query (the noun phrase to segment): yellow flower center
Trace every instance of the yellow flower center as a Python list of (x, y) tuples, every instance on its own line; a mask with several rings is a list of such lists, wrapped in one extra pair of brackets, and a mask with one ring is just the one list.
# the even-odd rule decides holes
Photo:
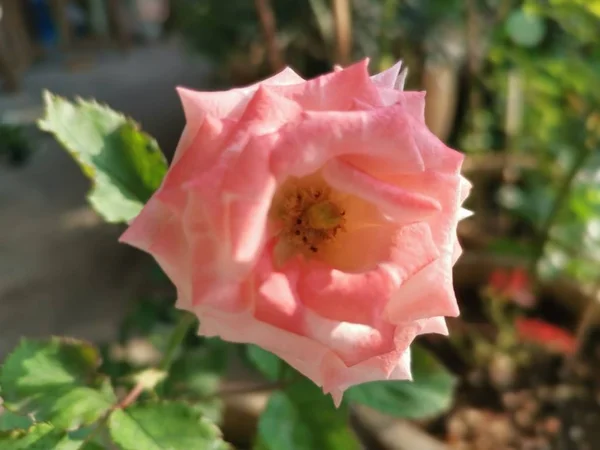
[(322, 246), (336, 237), (339, 232), (345, 229), (345, 212), (335, 201), (331, 195), (331, 189), (323, 183), (312, 183), (308, 184), (296, 182), (291, 182), (282, 187), (276, 207), (275, 215), (282, 223), (281, 238), (298, 251), (306, 255), (317, 254)]

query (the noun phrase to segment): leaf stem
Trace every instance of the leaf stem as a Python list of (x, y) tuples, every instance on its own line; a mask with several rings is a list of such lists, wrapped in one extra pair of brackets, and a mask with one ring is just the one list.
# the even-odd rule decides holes
[(159, 365), (159, 369), (162, 371), (168, 371), (183, 340), (192, 326), (196, 323), (196, 317), (190, 313), (184, 312), (175, 329), (169, 339), (166, 351)]
[[(178, 351), (180, 346), (190, 329), (196, 322), (196, 317), (190, 313), (184, 312), (169, 339), (166, 351), (162, 359), (159, 364), (160, 371), (168, 371)], [(98, 421), (96, 426), (83, 441), (79, 449), (83, 449), (87, 443), (89, 443), (106, 424), (112, 412), (118, 409), (125, 409), (134, 403), (147, 387), (143, 380), (140, 380), (121, 400), (112, 406), (102, 418)]]

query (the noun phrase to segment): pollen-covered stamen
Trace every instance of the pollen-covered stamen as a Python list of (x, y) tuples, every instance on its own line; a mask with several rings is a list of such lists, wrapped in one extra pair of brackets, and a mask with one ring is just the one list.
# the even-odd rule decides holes
[(330, 189), (326, 186), (316, 187), (311, 187), (295, 185), (287, 188), (281, 201), (278, 215), (283, 224), (281, 237), (298, 250), (307, 255), (318, 253), (323, 244), (333, 239), (339, 232), (344, 230), (345, 220), (345, 212), (332, 198)]

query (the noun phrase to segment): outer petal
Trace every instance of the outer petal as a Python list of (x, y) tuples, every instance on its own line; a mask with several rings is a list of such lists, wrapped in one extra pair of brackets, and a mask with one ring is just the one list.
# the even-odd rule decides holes
[(403, 352), (392, 352), (386, 356), (390, 361), (392, 369), (387, 376), (379, 371), (373, 370), (373, 360), (366, 361), (349, 368), (341, 364), (339, 360), (332, 358), (328, 355), (324, 358), (322, 370), (324, 375), (323, 389), (325, 393), (330, 393), (337, 407), (341, 404), (343, 392), (351, 386), (371, 381), (388, 380), (412, 380), (411, 372), (410, 368), (411, 364), (411, 358), (410, 349), (408, 348)]
[(160, 201), (152, 198), (119, 239), (119, 241), (133, 246), (151, 254), (175, 285), (177, 289), (179, 299), (185, 303), (189, 303), (191, 296), (191, 286), (189, 272), (190, 255), (188, 242), (180, 223)]
[(452, 255), (450, 254), (436, 260), (422, 269), (404, 283), (394, 295), (386, 307), (385, 315), (390, 322), (399, 324), (404, 322), (440, 316), (448, 316), (453, 317), (458, 316), (459, 311), (452, 283)]
[(324, 113), (314, 112), (305, 113), (303, 122), (281, 129), (281, 140), (272, 157), (272, 170), (279, 179), (288, 176), (303, 176), (314, 172), (323, 166), (328, 160), (337, 156), (353, 155), (352, 161), (359, 167), (369, 166), (370, 162), (377, 159), (383, 167), (402, 167), (404, 172), (417, 172), (425, 169), (420, 150), (413, 138), (413, 131), (416, 126), (414, 119), (404, 112), (402, 104), (368, 111), (331, 112)]
[(351, 109), (354, 101), (358, 100), (368, 105), (381, 107), (382, 103), (378, 90), (369, 77), (367, 67), (369, 60), (365, 59), (344, 69), (314, 78), (301, 84), (273, 87), (277, 92), (297, 102), (307, 111), (346, 111)]
[(176, 88), (179, 92), (188, 124), (201, 123), (203, 118), (207, 115), (219, 118), (237, 119), (243, 111), (247, 102), (257, 89), (261, 86), (288, 86), (305, 83), (304, 79), (297, 74), (290, 68), (287, 67), (282, 71), (267, 79), (255, 84), (246, 87), (233, 89), (225, 91), (214, 91), (210, 92), (204, 91), (196, 91), (181, 87)]
[(371, 78), (374, 84), (381, 88), (398, 89), (396, 90), (402, 91), (404, 87), (404, 84), (407, 73), (407, 70), (405, 69), (401, 71), (402, 65), (402, 61), (399, 61), (393, 66), (389, 68), (378, 74), (372, 76)]

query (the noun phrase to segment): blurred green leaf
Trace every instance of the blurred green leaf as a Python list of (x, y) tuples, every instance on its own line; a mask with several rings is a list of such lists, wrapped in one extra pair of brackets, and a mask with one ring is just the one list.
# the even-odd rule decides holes
[(190, 406), (184, 403), (168, 402), (156, 403), (136, 404), (124, 410), (116, 410), (111, 414), (108, 424), (111, 437), (123, 450), (189, 450), (193, 449), (212, 450), (227, 450), (231, 448), (222, 440), (220, 432), (216, 426), (204, 418)]
[(278, 379), (281, 364), (285, 364), (282, 360), (272, 353), (265, 350), (255, 345), (247, 345), (246, 354), (252, 365), (268, 379), (274, 381)]
[(511, 39), (517, 44), (526, 47), (533, 47), (539, 44), (542, 40), (545, 34), (546, 28), (542, 17), (520, 10), (516, 10), (511, 13), (508, 18), (506, 24), (506, 30)]
[(0, 447), (4, 450), (34, 450), (57, 449), (60, 443), (66, 436), (65, 432), (54, 428), (51, 424), (40, 423), (26, 430), (22, 430), (0, 433)]
[(229, 344), (217, 339), (209, 339), (202, 345), (187, 352), (174, 362), (164, 386), (164, 392), (169, 397), (186, 399), (194, 409), (212, 421), (217, 423), (221, 421), (224, 403), (222, 399), (216, 396), (227, 366)]
[(175, 361), (165, 383), (165, 390), (174, 395), (190, 392), (198, 396), (206, 396), (214, 394), (218, 388), (220, 383), (220, 379), (223, 375), (226, 368), (228, 356), (228, 345), (222, 341), (211, 339), (203, 345), (187, 352)]
[(30, 427), (33, 423), (30, 417), (19, 415), (7, 410), (3, 410), (5, 411), (0, 412), (0, 431), (8, 431), (18, 429), (26, 429)]
[(254, 450), (340, 450), (357, 450), (361, 448), (360, 444), (349, 425), (347, 408), (343, 405), (337, 410), (331, 398), (323, 394), (321, 390), (308, 380), (304, 379), (289, 386), (285, 391), (272, 394), (265, 410), (259, 420), (257, 441)]
[(350, 388), (345, 395), (348, 400), (363, 404), (385, 413), (399, 417), (414, 419), (420, 419), (432, 417), (441, 413), (451, 406), (456, 382), (455, 378), (432, 356), (416, 344), (411, 347), (412, 355), (412, 367), (413, 381), (382, 381), (366, 383)]
[(8, 432), (0, 432), (0, 448), (3, 450), (102, 450), (105, 448), (100, 445), (92, 442), (88, 443), (77, 439), (74, 439), (64, 431), (56, 429), (52, 425), (45, 423), (38, 423), (25, 430), (19, 430)]
[(88, 198), (95, 210), (108, 222), (128, 222), (137, 215), (145, 203), (159, 186), (167, 170), (167, 163), (155, 140), (141, 131), (136, 123), (122, 115), (93, 101), (86, 101), (79, 99), (75, 104), (47, 92), (44, 95), (46, 115), (38, 124), (41, 129), (50, 133), (65, 147), (80, 166), (84, 173), (92, 180), (93, 186)]
[(84, 424), (92, 423), (102, 416), (117, 400), (108, 379), (96, 373), (100, 360), (97, 350), (92, 345), (79, 341), (54, 338), (45, 342), (24, 339), (16, 349), (6, 358), (0, 373), (0, 384), (5, 402), (10, 409), (21, 414), (33, 414), (37, 421), (49, 421), (58, 428), (69, 429)]

